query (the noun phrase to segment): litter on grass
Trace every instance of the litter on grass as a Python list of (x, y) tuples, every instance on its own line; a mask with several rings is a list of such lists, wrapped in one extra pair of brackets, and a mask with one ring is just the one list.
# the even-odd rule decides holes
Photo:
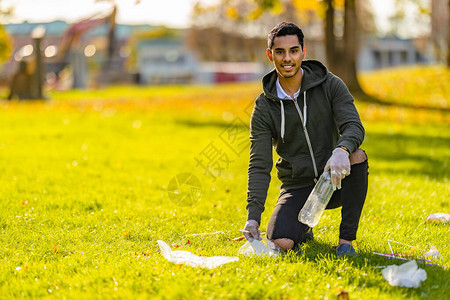
[(431, 246), (430, 251), (422, 254), (423, 257), (430, 259), (435, 259), (444, 260), (442, 256), (438, 250), (435, 246)]
[(212, 235), (216, 235), (221, 234), (225, 235), (225, 232), (221, 231), (215, 231), (217, 232), (212, 232), (200, 233), (190, 234), (187, 236), (199, 236)]
[[(415, 257), (411, 255), (401, 254), (393, 254), (385, 253), (373, 252), (374, 255), (382, 256), (394, 259), (403, 260), (407, 261), (415, 259)], [(420, 261), (432, 261), (429, 259), (417, 259)]]
[(171, 250), (169, 245), (162, 240), (158, 240), (157, 242), (160, 248), (162, 255), (170, 262), (177, 264), (182, 264), (194, 267), (202, 267), (212, 269), (231, 262), (238, 261), (239, 259), (238, 257), (222, 256), (215, 256), (209, 257), (199, 256), (187, 251), (178, 250), (174, 251)]
[(392, 255), (394, 255), (394, 253), (393, 249), (391, 245), (391, 242), (394, 243), (404, 246), (409, 247), (409, 249), (410, 253), (411, 253), (417, 249), (417, 246), (414, 246), (403, 243), (388, 239), (388, 244), (391, 251)]
[[(431, 264), (425, 262), (430, 262), (436, 259), (444, 260), (442, 256), (439, 252), (435, 246), (431, 246), (430, 251), (425, 253), (421, 254), (419, 259), (416, 255), (411, 254), (419, 248), (417, 246), (413, 246), (395, 241), (391, 240), (388, 240), (388, 244), (391, 251), (391, 253), (385, 253), (373, 252), (374, 255), (383, 256), (389, 259), (395, 259), (399, 260), (408, 261), (414, 260), (429, 266), (436, 266), (446, 268), (445, 266), (438, 264)], [(396, 243), (410, 248), (410, 254), (398, 254), (394, 253), (393, 249), (390, 242)]]
[(264, 243), (261, 241), (257, 240), (253, 240), (252, 242), (247, 241), (243, 246), (239, 248), (238, 253), (238, 254), (243, 255), (251, 256), (253, 255), (260, 256), (277, 257), (283, 254), (284, 252), (282, 249), (269, 240), (265, 240)]
[(428, 215), (426, 218), (427, 221), (431, 223), (448, 223), (450, 219), (450, 214), (444, 213), (433, 213), (435, 214)]
[(411, 288), (415, 288), (419, 287), (421, 282), (427, 279), (427, 274), (425, 270), (418, 268), (417, 264), (415, 260), (411, 260), (399, 266), (397, 265), (392, 265), (387, 267), (381, 271), (384, 279), (388, 281), (391, 286), (399, 286)]

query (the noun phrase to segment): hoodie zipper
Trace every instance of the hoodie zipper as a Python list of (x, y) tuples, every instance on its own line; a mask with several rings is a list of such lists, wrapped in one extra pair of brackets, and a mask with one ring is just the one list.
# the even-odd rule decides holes
[[(304, 122), (304, 118), (299, 107), (296, 99), (293, 99), (295, 105), (298, 113), (300, 117), (302, 124), (305, 136), (308, 146), (313, 164), (314, 171), (315, 177), (314, 181), (317, 182), (318, 174), (318, 172), (314, 155), (311, 142), (309, 136), (306, 126), (306, 123)], [(305, 105), (306, 107), (306, 94), (304, 97)]]

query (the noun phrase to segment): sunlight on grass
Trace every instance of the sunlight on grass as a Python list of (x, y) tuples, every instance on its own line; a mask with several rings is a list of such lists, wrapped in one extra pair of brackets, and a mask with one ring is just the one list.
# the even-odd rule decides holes
[(429, 67), (423, 66), (419, 67), (418, 66), (394, 69), (388, 69), (377, 72), (367, 73), (360, 76), (361, 82), (363, 87), (368, 93), (390, 102), (401, 103), (441, 108), (448, 108), (450, 104), (450, 73), (449, 69), (444, 66), (439, 66)]
[[(274, 299), (336, 298), (336, 291), (344, 289), (352, 299), (445, 299), (449, 293), (448, 270), (424, 265), (428, 278), (418, 289), (394, 288), (385, 281), (376, 267), (399, 262), (372, 255), (372, 251), (389, 253), (388, 238), (417, 247), (417, 255), (435, 245), (449, 265), (448, 224), (432, 224), (425, 222), (426, 215), (437, 212), (449, 212), (450, 117), (447, 111), (405, 108), (356, 102), (366, 129), (366, 136), (363, 146), (369, 157), (369, 190), (361, 221), (356, 248), (359, 254), (358, 258), (338, 259), (332, 247), (337, 244), (340, 210), (326, 211), (318, 226), (314, 229), (315, 239), (279, 259), (241, 257), (239, 261), (213, 270), (198, 269), (169, 263), (160, 254), (155, 240), (162, 239), (174, 249), (185, 250), (204, 256), (220, 255), (235, 256), (244, 241), (236, 242), (246, 218), (246, 195), (248, 152), (248, 123), (253, 101), (260, 92), (260, 83), (211, 86), (114, 87), (98, 91), (52, 92), (48, 102), (0, 102), (0, 229), (0, 294), (5, 298), (19, 297), (98, 298), (145, 298), (178, 299), (191, 298)], [(435, 107), (448, 107), (448, 81), (436, 79), (448, 77), (448, 70), (437, 67), (392, 70), (363, 75), (364, 86), (370, 92), (399, 103), (405, 102)], [(200, 181), (201, 199), (190, 206), (180, 206), (168, 197), (169, 182), (179, 174), (188, 172)], [(264, 232), (277, 198), (280, 184), (274, 171), (261, 227)], [(204, 151), (216, 149), (222, 166), (210, 169), (204, 169)], [(230, 130), (244, 136), (245, 143), (230, 140)], [(419, 81), (407, 74), (422, 74)], [(410, 249), (398, 248), (399, 253), (409, 253)], [(191, 191), (184, 186), (179, 192)]]

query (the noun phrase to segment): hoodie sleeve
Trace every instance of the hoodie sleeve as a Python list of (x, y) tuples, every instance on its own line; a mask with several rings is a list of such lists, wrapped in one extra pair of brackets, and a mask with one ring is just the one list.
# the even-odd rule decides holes
[(248, 220), (255, 219), (259, 224), (261, 220), (261, 215), (264, 210), (264, 207), (271, 178), (270, 174), (273, 166), (272, 151), (272, 132), (269, 125), (269, 118), (268, 113), (264, 106), (263, 100), (260, 97), (255, 103), (250, 122), (250, 140), (251, 144), (250, 149), (250, 155), (248, 173), (248, 183), (247, 200)]
[(335, 147), (343, 146), (347, 148), (350, 153), (354, 152), (362, 143), (364, 139), (365, 131), (363, 127), (358, 113), (354, 104), (354, 100), (347, 87), (341, 79), (333, 75), (329, 88), (329, 94), (331, 98), (334, 117), (339, 129), (340, 136)]

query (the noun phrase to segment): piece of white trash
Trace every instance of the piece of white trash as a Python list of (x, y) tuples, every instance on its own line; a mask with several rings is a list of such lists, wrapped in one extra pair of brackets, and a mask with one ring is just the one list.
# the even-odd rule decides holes
[(214, 256), (210, 257), (200, 256), (194, 254), (188, 251), (183, 251), (179, 250), (173, 251), (171, 250), (169, 245), (162, 240), (158, 240), (157, 242), (160, 248), (162, 255), (170, 262), (177, 264), (182, 264), (194, 267), (204, 267), (210, 269), (212, 269), (227, 263), (228, 263), (240, 260), (238, 257), (222, 256)]
[(238, 253), (238, 254), (252, 256), (250, 255), (263, 256), (275, 257), (279, 256), (285, 252), (273, 243), (271, 241), (267, 240), (267, 245), (266, 245), (262, 242), (258, 240), (254, 240), (251, 242), (247, 241), (243, 246), (239, 248)]
[(423, 257), (429, 259), (438, 259), (443, 260), (443, 258), (439, 251), (438, 250), (435, 246), (431, 246), (430, 251), (422, 254)]
[(401, 265), (392, 265), (387, 267), (381, 271), (384, 279), (388, 281), (391, 286), (399, 286), (411, 288), (415, 288), (419, 287), (421, 282), (427, 279), (427, 275), (425, 270), (418, 268), (417, 264), (415, 260), (411, 260)]
[(450, 214), (444, 213), (433, 213), (435, 214), (428, 215), (426, 218), (427, 221), (431, 223), (448, 223), (450, 219)]

